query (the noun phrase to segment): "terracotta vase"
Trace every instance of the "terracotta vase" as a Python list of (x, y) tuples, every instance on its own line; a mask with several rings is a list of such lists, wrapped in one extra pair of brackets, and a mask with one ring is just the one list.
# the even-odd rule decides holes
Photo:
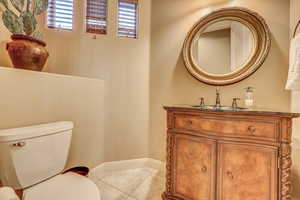
[(46, 49), (46, 43), (40, 40), (38, 40), (32, 37), (24, 35), (12, 35), (11, 38), (14, 41), (7, 43), (7, 50), (14, 66), (16, 68), (31, 70), (36, 71), (42, 71), (43, 68), (49, 56), (49, 54)]

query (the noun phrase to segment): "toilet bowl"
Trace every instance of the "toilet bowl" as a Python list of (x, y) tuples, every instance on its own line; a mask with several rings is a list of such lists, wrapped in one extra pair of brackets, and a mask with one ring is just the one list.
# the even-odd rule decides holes
[(22, 200), (28, 200), (101, 200), (97, 186), (88, 178), (79, 174), (71, 172), (61, 174), (65, 167), (70, 147), (73, 126), (73, 122), (57, 122), (53, 123), (21, 128), (2, 130), (0, 132), (0, 180), (3, 185), (11, 187), (16, 190), (23, 190)]

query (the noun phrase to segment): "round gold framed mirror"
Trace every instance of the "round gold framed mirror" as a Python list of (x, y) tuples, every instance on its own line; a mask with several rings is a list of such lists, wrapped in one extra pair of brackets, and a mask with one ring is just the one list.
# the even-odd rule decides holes
[(215, 11), (201, 18), (199, 22), (195, 24), (186, 37), (183, 48), (183, 56), (186, 68), (194, 77), (200, 81), (210, 85), (216, 85), (221, 86), (236, 83), (248, 77), (252, 74), (262, 65), (266, 58), (270, 49), (271, 41), (270, 31), (264, 19), (258, 14), (245, 8), (235, 7), (230, 8), (226, 8)]

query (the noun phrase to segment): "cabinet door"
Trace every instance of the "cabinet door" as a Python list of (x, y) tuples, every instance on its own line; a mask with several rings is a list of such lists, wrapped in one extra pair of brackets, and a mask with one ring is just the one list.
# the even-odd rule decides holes
[(217, 200), (277, 200), (278, 175), (278, 149), (275, 147), (264, 146), (251, 144), (246, 144), (223, 142), (218, 142), (218, 167)]
[(173, 165), (172, 173), (173, 185), (172, 189), (174, 195), (183, 199), (190, 200), (215, 200), (215, 177), (216, 167), (216, 141), (203, 138), (199, 137), (190, 136), (181, 134), (174, 134)]

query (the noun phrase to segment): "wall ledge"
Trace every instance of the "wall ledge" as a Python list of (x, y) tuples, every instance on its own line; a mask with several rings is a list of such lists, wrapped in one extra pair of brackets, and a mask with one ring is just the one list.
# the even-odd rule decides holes
[(105, 80), (94, 78), (85, 77), (70, 75), (65, 74), (61, 74), (46, 72), (40, 72), (28, 70), (12, 68), (13, 67), (8, 67), (0, 66), (0, 72), (4, 71), (8, 72), (12, 72), (19, 73), (36, 75), (45, 76), (57, 77), (66, 78), (72, 78), (88, 80), (95, 81), (103, 81)]

